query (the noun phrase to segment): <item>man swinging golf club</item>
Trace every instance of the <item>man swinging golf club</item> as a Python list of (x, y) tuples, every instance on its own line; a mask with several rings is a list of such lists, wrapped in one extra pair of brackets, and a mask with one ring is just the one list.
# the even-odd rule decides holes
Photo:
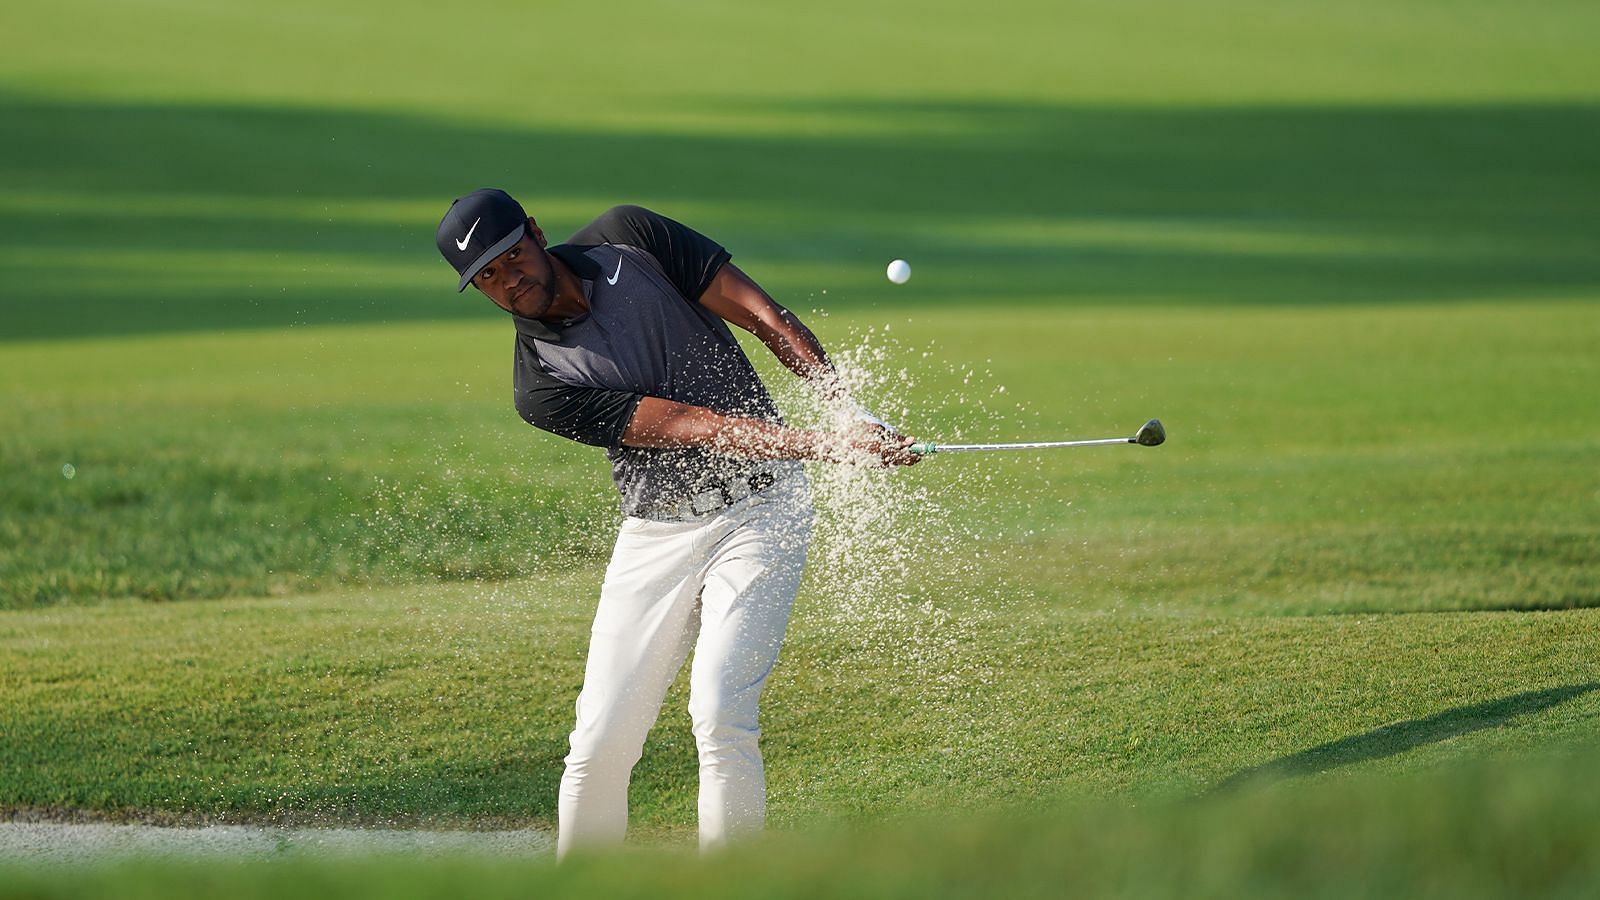
[(519, 415), (538, 428), (607, 450), (624, 517), (601, 591), (558, 803), (558, 857), (580, 848), (620, 843), (626, 833), (628, 780), (670, 684), (693, 648), (689, 708), (700, 761), (699, 834), (704, 849), (764, 825), (765, 789), (757, 716), (760, 693), (778, 655), (805, 560), (811, 525), (809, 492), (800, 459), (899, 467), (919, 461), (911, 441), (860, 410), (861, 427), (839, 435), (788, 428), (729, 328), (730, 322), (754, 334), (786, 367), (815, 386), (831, 404), (848, 401), (815, 335), (735, 266), (725, 248), (686, 226), (637, 206), (620, 206), (604, 213), (561, 245), (550, 247), (538, 224), (503, 190), (482, 189), (455, 200), (435, 236), (439, 250), (460, 276), (458, 291), (471, 284), (512, 316), (515, 327), (514, 394)]

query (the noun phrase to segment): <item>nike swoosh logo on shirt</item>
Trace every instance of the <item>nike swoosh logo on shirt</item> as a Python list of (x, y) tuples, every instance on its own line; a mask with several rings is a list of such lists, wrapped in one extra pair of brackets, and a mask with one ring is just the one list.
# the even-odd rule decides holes
[(622, 258), (619, 256), (616, 272), (611, 276), (606, 279), (609, 285), (615, 285), (620, 276), (620, 272), (622, 265)]
[(459, 250), (464, 251), (477, 225), (481, 221), (481, 217), (475, 221), (464, 237), (456, 242)]

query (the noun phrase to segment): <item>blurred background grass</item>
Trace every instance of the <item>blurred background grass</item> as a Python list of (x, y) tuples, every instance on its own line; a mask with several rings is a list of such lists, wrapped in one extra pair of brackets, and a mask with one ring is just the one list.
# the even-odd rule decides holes
[[(813, 570), (767, 709), (774, 819), (784, 826), (1067, 798), (1192, 795), (1250, 774), (1295, 785), (1381, 772), (1402, 779), (1459, 759), (1508, 759), (1594, 738), (1600, 431), (1592, 415), (1600, 356), (1600, 104), (1594, 4), (1474, 2), (841, 4), (775, 9), (740, 3), (478, 5), (468, 16), (424, 5), (68, 1), (0, 13), (0, 690), (0, 809), (69, 809), (125, 817), (549, 824), (560, 739), (581, 672), (582, 635), (616, 512), (599, 454), (526, 428), (510, 409), (508, 327), (480, 296), (459, 296), (428, 238), (450, 198), (487, 183), (509, 188), (558, 237), (615, 202), (642, 202), (706, 231), (837, 350), (881, 350), (867, 398), (925, 438), (1002, 439), (1117, 435), (1158, 414), (1173, 436), (1161, 450), (931, 462), (896, 479), (906, 515), (930, 519), (868, 614), (850, 602), (862, 578), (827, 564)], [(693, 822), (692, 759), (683, 729), (661, 728), (635, 780), (636, 819), (647, 833), (681, 841)], [(1222, 828), (1238, 807), (1199, 801), (1196, 821), (1158, 839), (1217, 853), (1216, 885), (1252, 879), (1252, 857), (1192, 837), (1263, 847), (1271, 827)], [(1464, 787), (1456, 800), (1509, 861), (1526, 846), (1559, 847), (1556, 831), (1496, 817)], [(1307, 867), (1389, 787), (1363, 787), (1283, 857)], [(1549, 823), (1585, 813), (1559, 764), (1528, 795)], [(1393, 885), (1452, 887), (1471, 846), (1441, 836), (1438, 871)], [(1428, 781), (1400, 821), (1432, 829)], [(896, 256), (916, 267), (909, 286), (890, 287), (881, 267)], [(1572, 856), (1549, 851), (1542, 872), (1574, 872)], [(893, 867), (862, 884), (920, 885)], [(1062, 812), (1068, 844), (1095, 827)], [(1136, 829), (1185, 818), (1163, 807)]]

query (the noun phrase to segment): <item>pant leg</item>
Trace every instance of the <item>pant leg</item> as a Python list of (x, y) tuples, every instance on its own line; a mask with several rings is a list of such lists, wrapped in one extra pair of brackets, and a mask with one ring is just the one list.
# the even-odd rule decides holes
[(577, 848), (613, 845), (623, 841), (627, 823), (627, 794), (631, 773), (673, 678), (682, 666), (696, 634), (697, 603), (705, 567), (705, 542), (702, 527), (627, 519), (622, 526), (605, 578), (591, 634), (583, 687), (576, 703), (577, 716), (558, 796), (558, 858)]
[(804, 479), (795, 477), (740, 513), (744, 519), (713, 550), (701, 596), (701, 625), (691, 672), (690, 712), (700, 760), (699, 826), (701, 850), (712, 849), (741, 834), (761, 831), (765, 821), (765, 780), (759, 741), (758, 709), (761, 692), (777, 658), (801, 578), (811, 527), (809, 495)]

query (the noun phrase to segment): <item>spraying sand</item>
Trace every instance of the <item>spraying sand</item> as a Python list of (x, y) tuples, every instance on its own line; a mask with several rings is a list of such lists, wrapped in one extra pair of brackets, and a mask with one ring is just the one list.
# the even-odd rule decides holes
[[(974, 604), (972, 568), (979, 558), (1005, 552), (972, 525), (972, 515), (946, 508), (949, 499), (931, 485), (939, 479), (920, 470), (883, 470), (870, 465), (808, 465), (817, 516), (807, 570), (812, 600), (797, 610), (796, 621), (814, 623), (820, 632), (848, 638), (862, 662), (885, 661), (920, 684), (919, 701), (937, 706), (952, 695), (979, 689), (993, 678), (986, 659), (976, 653), (978, 629), (1005, 600), (988, 596)], [(828, 404), (810, 386), (793, 379), (776, 380), (773, 392), (794, 426), (839, 432), (856, 426), (854, 400), (899, 426), (916, 420), (934, 406), (949, 404), (970, 428), (992, 427), (977, 411), (988, 407), (1005, 388), (994, 387), (990, 396), (929, 397), (908, 368), (895, 368), (892, 361), (917, 355), (890, 337), (888, 326), (855, 336), (829, 355), (849, 400)], [(967, 728), (952, 713), (943, 720), (957, 741)], [(946, 597), (935, 585), (963, 585), (962, 596)], [(988, 484), (991, 477), (979, 467), (969, 465), (969, 477)], [(969, 386), (976, 374), (967, 368), (956, 373)], [(953, 423), (952, 436), (963, 436), (960, 425)], [(994, 484), (996, 490), (1015, 490), (1015, 486)]]

